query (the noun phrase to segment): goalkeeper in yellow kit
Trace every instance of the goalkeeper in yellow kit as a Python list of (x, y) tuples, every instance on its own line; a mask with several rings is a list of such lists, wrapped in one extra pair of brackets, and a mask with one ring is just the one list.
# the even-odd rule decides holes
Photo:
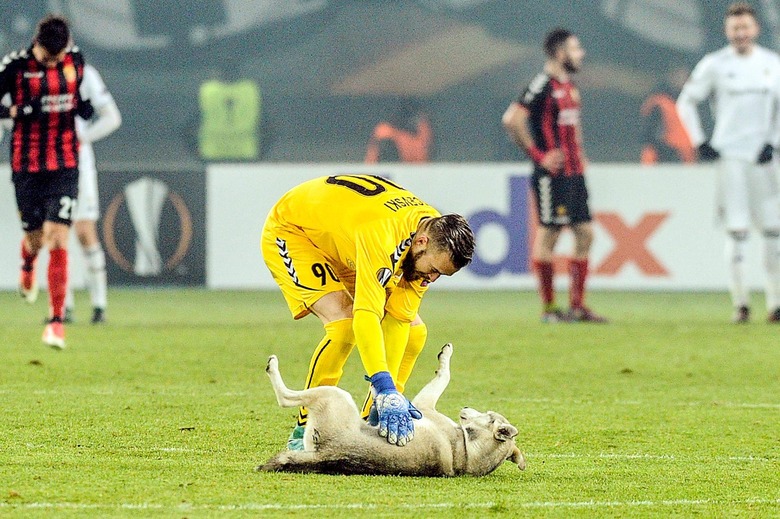
[[(386, 179), (371, 175), (337, 175), (307, 181), (287, 192), (270, 211), (263, 229), (261, 244), (264, 260), (281, 290), (295, 320), (313, 313), (324, 323), (325, 335), (312, 355), (306, 380), (306, 388), (338, 384), (346, 361), (355, 344), (370, 380), (376, 414), (369, 421), (377, 420), (379, 434), (401, 447), (414, 437), (413, 419), (422, 417), (402, 394), (415, 362), (425, 343), (427, 331), (417, 312), (428, 285), (442, 275), (452, 275), (470, 262), (475, 247), (474, 236), (466, 220), (458, 214), (443, 215), (410, 192)], [(302, 437), (307, 418), (306, 409), (301, 407), (296, 427), (287, 445), (291, 449), (302, 449)], [(368, 398), (363, 415), (368, 415), (371, 402)]]

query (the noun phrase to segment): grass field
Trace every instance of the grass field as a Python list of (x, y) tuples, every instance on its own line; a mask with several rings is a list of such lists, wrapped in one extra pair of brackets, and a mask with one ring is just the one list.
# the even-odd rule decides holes
[[(440, 479), (257, 474), (252, 468), (282, 448), (292, 427), (294, 411), (277, 407), (264, 371), (267, 356), (276, 353), (289, 386), (301, 387), (310, 353), (322, 334), (316, 318), (293, 322), (277, 292), (211, 292), (195, 290), (113, 290), (107, 326), (91, 327), (86, 296), (78, 296), (77, 323), (68, 328), (68, 349), (58, 353), (39, 343), (46, 302), (27, 307), (12, 293), (0, 293), (0, 517), (250, 517), (260, 516), (397, 517), (404, 514), (425, 517), (662, 517), (675, 516), (780, 517), (780, 326), (766, 325), (761, 311), (752, 325), (729, 325), (730, 310), (726, 294), (679, 294), (593, 293), (591, 305), (614, 319), (611, 325), (544, 325), (538, 322), (538, 305), (535, 294), (511, 292), (485, 293), (430, 291), (421, 311), (429, 326), (429, 341), (409, 384), (409, 393), (415, 392), (432, 376), (441, 343), (454, 342), (453, 379), (438, 408), (454, 418), (462, 406), (497, 410), (519, 427), (518, 443), (529, 465), (525, 473), (508, 463), (487, 477)], [(350, 358), (342, 386), (361, 399), (365, 390), (357, 352)]]

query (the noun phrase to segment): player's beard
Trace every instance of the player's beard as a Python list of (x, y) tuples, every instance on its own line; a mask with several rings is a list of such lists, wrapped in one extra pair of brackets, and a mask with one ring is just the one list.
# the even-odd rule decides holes
[(568, 58), (563, 62), (563, 66), (567, 73), (573, 73), (571, 74), (578, 72), (579, 68), (571, 59), (572, 58)]
[(421, 278), (422, 277), (416, 269), (417, 260), (426, 252), (423, 249), (415, 254), (411, 249), (409, 251), (402, 261), (401, 268), (403, 274), (403, 278), (407, 281), (411, 282)]

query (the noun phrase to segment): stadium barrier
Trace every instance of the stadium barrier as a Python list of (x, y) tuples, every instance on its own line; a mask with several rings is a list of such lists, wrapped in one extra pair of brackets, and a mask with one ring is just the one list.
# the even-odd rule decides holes
[[(216, 165), (209, 167), (207, 181), (207, 285), (212, 288), (268, 288), (276, 286), (262, 262), (259, 247), (260, 231), (269, 208), (285, 191), (304, 180), (318, 176), (352, 174), (375, 174), (389, 177), (443, 212), (457, 212), (466, 216), (477, 234), (477, 249), (473, 263), (463, 272), (436, 282), (436, 289), (534, 289), (529, 259), (534, 217), (529, 195), (530, 165), (511, 163), (460, 163), (420, 165), (382, 164), (290, 164)], [(712, 167), (676, 165), (645, 167), (635, 164), (592, 164), (587, 173), (596, 234), (591, 262), (590, 287), (606, 289), (725, 290), (726, 276), (722, 233), (717, 227), (714, 207), (715, 179)], [(752, 238), (749, 268), (751, 286), (761, 287), (757, 240)], [(572, 250), (573, 240), (567, 231), (557, 249), (563, 253)], [(560, 284), (565, 287), (567, 280), (561, 275)]]
[[(260, 289), (276, 287), (260, 256), (259, 237), (265, 216), (274, 202), (288, 189), (307, 179), (325, 175), (370, 174), (388, 176), (443, 212), (457, 212), (466, 216), (477, 234), (477, 248), (473, 263), (459, 275), (437, 281), (435, 289), (533, 289), (535, 285), (529, 263), (530, 245), (534, 232), (534, 215), (529, 193), (530, 165), (511, 163), (462, 163), (421, 165), (381, 164), (213, 164), (203, 171), (111, 173), (101, 175), (102, 236), (108, 252), (110, 285), (203, 285), (215, 289)], [(587, 173), (596, 233), (592, 257), (590, 287), (599, 289), (680, 290), (726, 290), (726, 268), (723, 250), (723, 234), (717, 224), (715, 206), (715, 177), (711, 165), (642, 167), (636, 164), (592, 164)], [(21, 235), (10, 181), (0, 183), (0, 289), (15, 290), (18, 279), (18, 246)], [(752, 235), (748, 259), (748, 281), (754, 289), (763, 285), (757, 237)], [(72, 270), (73, 286), (83, 286), (81, 255), (73, 241)], [(556, 266), (564, 271), (564, 254), (572, 249), (573, 239), (565, 232), (558, 248), (562, 255)], [(41, 254), (40, 271), (45, 273), (47, 254)], [(564, 288), (568, 281), (561, 275), (558, 281)], [(9, 179), (7, 167), (0, 174)], [(113, 232), (114, 254), (109, 233)], [(45, 286), (45, 274), (38, 277)]]

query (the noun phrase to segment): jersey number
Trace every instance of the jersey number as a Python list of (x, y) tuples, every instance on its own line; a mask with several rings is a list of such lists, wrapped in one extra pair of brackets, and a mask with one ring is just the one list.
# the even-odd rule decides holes
[(312, 266), (312, 270), (313, 274), (321, 280), (321, 285), (324, 286), (326, 285), (328, 275), (334, 282), (338, 282), (339, 280), (332, 269), (332, 267), (328, 264), (314, 263)]
[(68, 220), (72, 219), (74, 213), (77, 205), (77, 200), (67, 196), (64, 196), (59, 200), (61, 207), (58, 213), (58, 217), (64, 220)]
[[(376, 196), (386, 191), (387, 189), (386, 185), (390, 186), (397, 189), (404, 189), (382, 177), (371, 175), (343, 175), (341, 176), (331, 176), (326, 179), (326, 183), (345, 187), (352, 190), (361, 195), (366, 196)], [(371, 187), (368, 187), (359, 183), (355, 182), (355, 180), (363, 181)]]

